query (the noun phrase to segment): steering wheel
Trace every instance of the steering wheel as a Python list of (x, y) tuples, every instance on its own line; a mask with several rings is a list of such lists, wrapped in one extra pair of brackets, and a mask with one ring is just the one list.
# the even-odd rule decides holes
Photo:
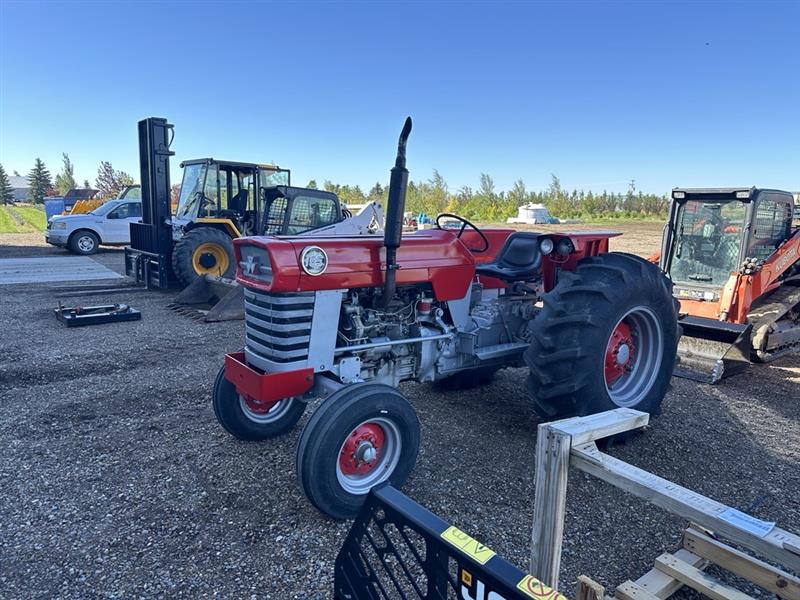
[(469, 227), (475, 231), (480, 237), (483, 243), (483, 248), (467, 248), (474, 253), (482, 253), (487, 251), (490, 245), (489, 241), (485, 234), (476, 226), (463, 217), (449, 213), (441, 213), (436, 218), (435, 224), (438, 229), (445, 229), (440, 222), (441, 219), (446, 218), (452, 218), (462, 223), (460, 228), (456, 237), (460, 239), (466, 228)]

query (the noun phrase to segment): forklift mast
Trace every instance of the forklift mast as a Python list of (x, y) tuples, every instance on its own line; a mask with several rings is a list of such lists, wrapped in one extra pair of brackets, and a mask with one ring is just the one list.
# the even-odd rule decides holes
[(138, 122), (140, 170), (142, 203), (142, 223), (131, 223), (131, 246), (125, 248), (126, 270), (129, 275), (134, 275), (138, 281), (144, 281), (148, 287), (167, 288), (169, 284), (169, 266), (171, 261), (172, 243), (169, 160), (174, 153), (169, 149), (173, 138), (173, 125), (163, 118), (149, 117)]

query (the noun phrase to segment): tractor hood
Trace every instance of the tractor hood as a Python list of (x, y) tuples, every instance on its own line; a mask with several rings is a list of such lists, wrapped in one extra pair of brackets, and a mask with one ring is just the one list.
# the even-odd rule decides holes
[[(241, 284), (274, 293), (376, 287), (383, 286), (386, 255), (382, 237), (280, 237), (242, 237), (234, 241), (237, 263), (237, 279)], [(453, 232), (445, 230), (431, 230), (404, 236), (398, 252), (397, 285), (408, 285), (430, 282), (438, 300), (449, 300), (460, 298), (465, 295), (474, 275), (475, 258), (467, 247)], [(305, 252), (311, 252), (319, 259), (314, 270), (300, 265)]]

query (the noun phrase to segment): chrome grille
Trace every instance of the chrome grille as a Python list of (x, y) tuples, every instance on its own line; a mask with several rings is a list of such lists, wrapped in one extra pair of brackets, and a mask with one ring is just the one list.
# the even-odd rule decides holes
[(291, 363), (308, 360), (308, 356), (315, 296), (314, 292), (279, 294), (272, 294), (246, 287), (244, 291), (246, 336), (246, 348), (250, 356), (275, 363)]

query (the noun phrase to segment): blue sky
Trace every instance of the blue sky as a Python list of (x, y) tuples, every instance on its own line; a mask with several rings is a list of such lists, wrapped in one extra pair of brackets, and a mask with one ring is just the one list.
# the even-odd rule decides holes
[(452, 188), (477, 185), (480, 172), (492, 174), (499, 190), (522, 177), (530, 189), (545, 188), (554, 172), (568, 188), (623, 191), (632, 178), (640, 190), (662, 193), (674, 186), (756, 185), (800, 190), (800, 2), (429, 3), (79, 2), (0, 2), (0, 164), (25, 175), (38, 155), (55, 175), (66, 151), (76, 164), (76, 179), (93, 181), (101, 159), (138, 177), (136, 121), (145, 116), (165, 116), (176, 125), (174, 179), (179, 160), (207, 156), (254, 162), (273, 161), (292, 170), (296, 184), (312, 178), (368, 186), (387, 179), (403, 117), (410, 113), (415, 123), (409, 147), (409, 166), (413, 179), (427, 179), (437, 167)]

